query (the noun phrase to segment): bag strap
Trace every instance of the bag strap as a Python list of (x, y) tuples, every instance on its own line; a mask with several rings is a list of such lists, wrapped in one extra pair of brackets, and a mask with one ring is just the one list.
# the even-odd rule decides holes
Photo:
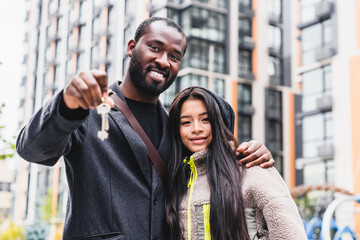
[(148, 154), (150, 159), (162, 180), (164, 184), (165, 183), (165, 179), (166, 171), (165, 165), (160, 155), (152, 143), (143, 129), (140, 125), (131, 111), (124, 101), (113, 92), (111, 93), (114, 93), (109, 96), (114, 100), (115, 104), (127, 119), (130, 124), (144, 142), (148, 150)]

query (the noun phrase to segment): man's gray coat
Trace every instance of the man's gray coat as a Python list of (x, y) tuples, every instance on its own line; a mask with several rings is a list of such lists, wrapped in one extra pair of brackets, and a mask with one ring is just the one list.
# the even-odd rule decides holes
[[(115, 107), (109, 114), (109, 138), (103, 142), (96, 136), (101, 124), (101, 117), (94, 110), (90, 110), (85, 120), (71, 121), (66, 119), (58, 113), (62, 92), (60, 92), (44, 105), (21, 131), (17, 140), (17, 151), (21, 157), (30, 162), (52, 166), (63, 156), (66, 167), (66, 172), (69, 189), (69, 194), (63, 239), (166, 239), (164, 207), (164, 189), (163, 184), (154, 167), (149, 162), (146, 146), (129, 124), (121, 112)], [(162, 139), (158, 150), (166, 164), (171, 152), (170, 140), (168, 128), (168, 116), (159, 100), (157, 104), (160, 110), (162, 122)], [(117, 82), (110, 87), (118, 96), (124, 99)]]

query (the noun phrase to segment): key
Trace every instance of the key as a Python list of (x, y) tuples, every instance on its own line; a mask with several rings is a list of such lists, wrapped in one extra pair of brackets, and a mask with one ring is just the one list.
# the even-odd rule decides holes
[(108, 115), (111, 109), (110, 105), (107, 103), (104, 102), (97, 106), (97, 113), (101, 115), (102, 119), (101, 129), (102, 130), (98, 131), (97, 136), (103, 141), (108, 138), (108, 132), (107, 132), (109, 128)]

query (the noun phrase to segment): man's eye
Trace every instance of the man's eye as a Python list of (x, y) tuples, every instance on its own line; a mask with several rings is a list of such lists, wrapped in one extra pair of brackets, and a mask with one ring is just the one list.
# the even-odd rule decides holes
[(160, 49), (156, 46), (152, 45), (149, 46), (152, 50), (157, 51)]
[(175, 55), (171, 55), (170, 57), (173, 61), (177, 61), (176, 62), (181, 60), (180, 57), (179, 57)]

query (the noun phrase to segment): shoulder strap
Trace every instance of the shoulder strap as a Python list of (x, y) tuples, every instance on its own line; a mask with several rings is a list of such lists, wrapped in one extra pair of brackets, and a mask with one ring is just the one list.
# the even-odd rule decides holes
[(147, 147), (149, 157), (158, 173), (164, 183), (165, 183), (165, 179), (166, 169), (163, 161), (157, 150), (156, 150), (154, 146), (142, 128), (129, 108), (124, 101), (113, 92), (114, 93), (109, 96), (114, 100), (115, 104), (127, 119), (130, 124), (133, 128), (138, 134), (144, 142)]

